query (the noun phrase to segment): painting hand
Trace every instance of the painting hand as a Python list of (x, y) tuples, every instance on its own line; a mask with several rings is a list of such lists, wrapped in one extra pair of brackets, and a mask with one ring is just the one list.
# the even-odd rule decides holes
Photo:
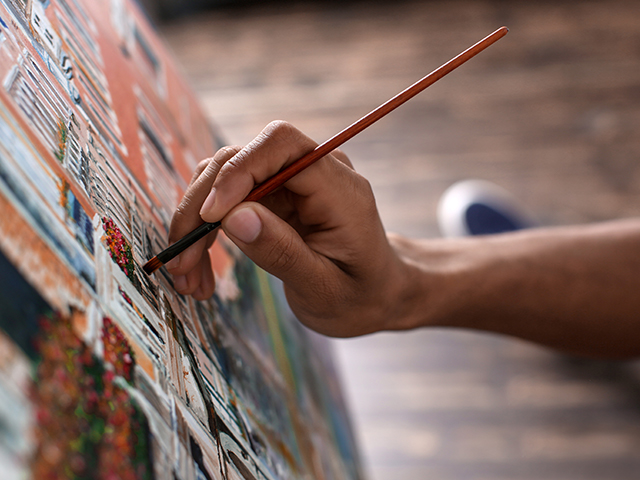
[[(202, 220), (199, 214), (201, 206), (209, 194), (212, 185), (222, 165), (239, 151), (241, 147), (227, 147), (220, 149), (212, 158), (201, 161), (193, 174), (192, 180), (174, 214), (171, 222), (168, 241), (172, 244), (201, 224)], [(217, 236), (215, 231), (200, 240), (165, 265), (168, 271), (174, 277), (174, 287), (180, 294), (191, 295), (198, 300), (204, 300), (212, 295), (215, 287), (215, 283), (209, 259), (209, 248)]]
[[(240, 203), (253, 188), (316, 146), (314, 142), (292, 126), (284, 122), (273, 122), (255, 140), (241, 150), (233, 149), (218, 155), (203, 168), (187, 193), (191, 201), (183, 201), (184, 208), (172, 224), (172, 230), (184, 232), (183, 223), (193, 221), (198, 201), (203, 206), (199, 211), (202, 220), (209, 222), (222, 220), (222, 228), (230, 239), (259, 266), (282, 280), (290, 306), (299, 319), (309, 327), (332, 336), (354, 336), (394, 327), (388, 322), (396, 316), (400, 297), (407, 278), (405, 267), (389, 244), (380, 220), (369, 182), (354, 171), (347, 157), (338, 150), (326, 156), (287, 182), (284, 187), (257, 203)], [(202, 285), (207, 278), (198, 263), (203, 260), (206, 244), (198, 250), (182, 257), (178, 267), (172, 267), (169, 271), (183, 273), (187, 270), (190, 291), (208, 293), (213, 287), (209, 284)], [(199, 278), (202, 282), (193, 289)]]

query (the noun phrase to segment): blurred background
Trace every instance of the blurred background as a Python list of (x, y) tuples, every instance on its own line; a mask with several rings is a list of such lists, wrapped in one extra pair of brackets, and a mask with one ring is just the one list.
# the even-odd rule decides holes
[[(511, 28), (507, 37), (342, 147), (359, 171), (371, 181), (386, 228), (409, 236), (439, 236), (435, 213), (440, 194), (457, 179), (478, 178), (493, 181), (514, 193), (544, 225), (576, 224), (639, 215), (640, 203), (640, 2), (622, 0), (596, 1), (524, 1), (486, 0), (267, 2), (196, 0), (143, 0), (152, 18), (184, 69), (211, 120), (220, 126), (229, 144), (246, 144), (272, 119), (287, 119), (320, 143), (503, 24)], [(640, 370), (637, 362), (608, 363), (567, 357), (524, 342), (493, 335), (435, 329), (396, 334), (383, 334), (334, 342), (366, 472), (371, 480), (432, 478), (442, 480), (638, 480), (640, 470)]]

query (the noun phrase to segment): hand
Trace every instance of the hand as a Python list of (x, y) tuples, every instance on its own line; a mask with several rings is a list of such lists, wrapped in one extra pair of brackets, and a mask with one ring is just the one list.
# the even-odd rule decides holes
[[(333, 336), (346, 337), (399, 327), (394, 322), (403, 317), (402, 296), (406, 294), (411, 271), (390, 246), (380, 220), (369, 182), (354, 171), (347, 157), (337, 150), (306, 169), (259, 203), (240, 203), (253, 188), (314, 148), (317, 144), (286, 122), (272, 122), (246, 148), (232, 147), (223, 148), (211, 159), (201, 162), (172, 220), (169, 241), (174, 242), (204, 221), (211, 222), (222, 220), (223, 231), (241, 250), (259, 266), (282, 280), (289, 304), (299, 320), (316, 331)], [(215, 238), (213, 233), (191, 247), (167, 265), (177, 291), (201, 299), (209, 298), (215, 287), (207, 250)]]

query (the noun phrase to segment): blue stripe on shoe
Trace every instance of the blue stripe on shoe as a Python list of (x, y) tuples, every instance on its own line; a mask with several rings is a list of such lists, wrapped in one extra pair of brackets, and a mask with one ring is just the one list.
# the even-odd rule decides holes
[(465, 218), (470, 235), (481, 235), (502, 233), (519, 230), (528, 227), (516, 218), (510, 217), (503, 213), (485, 204), (478, 203), (474, 203), (469, 205), (465, 212)]

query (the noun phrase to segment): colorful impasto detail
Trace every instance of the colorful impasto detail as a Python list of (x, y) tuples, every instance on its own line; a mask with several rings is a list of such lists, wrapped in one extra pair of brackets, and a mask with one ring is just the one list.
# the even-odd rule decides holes
[(116, 224), (109, 218), (103, 216), (102, 221), (105, 234), (104, 238), (112, 259), (129, 279), (132, 283), (136, 284), (135, 269), (131, 247)]
[(55, 156), (60, 162), (64, 161), (67, 145), (67, 141), (68, 129), (63, 119), (59, 119), (57, 124), (58, 128), (57, 134), (58, 140), (57, 150), (54, 152)]
[(68, 197), (70, 190), (70, 185), (68, 181), (64, 178), (60, 178), (58, 184), (59, 197), (58, 198), (58, 204), (63, 208), (64, 208), (68, 215), (69, 214), (68, 209), (69, 211), (68, 204)]
[(156, 328), (152, 324), (149, 320), (139, 309), (133, 302), (127, 293), (119, 285), (118, 290), (120, 294), (127, 304), (132, 308), (139, 318), (139, 319), (143, 321), (146, 326), (151, 330), (159, 341), (163, 344), (165, 343)]
[(123, 377), (127, 382), (132, 383), (133, 368), (135, 364), (135, 358), (132, 350), (122, 332), (114, 322), (106, 316), (103, 320), (102, 335), (105, 362), (113, 366), (115, 374)]
[(152, 478), (146, 421), (125, 389), (118, 385), (117, 376), (130, 377), (132, 360), (126, 338), (110, 320), (105, 319), (103, 329), (106, 360), (112, 363), (114, 369), (108, 369), (75, 334), (68, 318), (57, 315), (41, 321), (41, 335), (36, 345), (41, 358), (37, 367), (32, 396), (36, 411), (35, 439), (37, 445), (32, 465), (33, 478), (46, 480), (95, 478), (107, 480), (116, 479), (131, 480)]

